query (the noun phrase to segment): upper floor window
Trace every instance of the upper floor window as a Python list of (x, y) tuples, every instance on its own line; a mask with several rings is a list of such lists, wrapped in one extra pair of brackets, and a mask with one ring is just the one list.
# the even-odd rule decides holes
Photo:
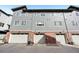
[(21, 25), (26, 25), (26, 21), (22, 21)]
[(3, 27), (4, 25), (5, 24), (0, 22), (0, 26)]
[(18, 13), (15, 13), (16, 16), (26, 16), (26, 13), (16, 12)]
[(41, 13), (41, 16), (45, 16), (45, 13)]
[(54, 24), (56, 26), (62, 26), (62, 22), (60, 21), (55, 21)]
[(78, 26), (78, 23), (74, 21), (72, 21), (72, 25), (74, 26)]
[(1, 13), (0, 11), (0, 15), (1, 17)]
[(36, 26), (44, 26), (44, 23), (40, 22), (36, 24), (38, 25)]
[(17, 16), (19, 16), (21, 14), (18, 12), (14, 14)]
[(19, 21), (15, 21), (15, 25), (18, 25), (19, 23)]
[(59, 25), (62, 26), (62, 22), (60, 21), (59, 20)]
[(76, 13), (76, 16), (79, 16), (79, 13)]

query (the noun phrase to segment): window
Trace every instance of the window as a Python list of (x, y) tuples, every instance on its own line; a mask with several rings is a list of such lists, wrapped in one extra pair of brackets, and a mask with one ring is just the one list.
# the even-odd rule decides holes
[(15, 25), (18, 25), (19, 23), (19, 21), (15, 21)]
[(44, 12), (43, 14), (42, 12), (41, 16), (45, 16)]
[(37, 26), (44, 26), (44, 24), (37, 24)]
[(20, 16), (24, 16), (25, 18), (26, 14), (25, 13), (21, 13), (23, 14), (20, 14)]
[(79, 13), (76, 13), (76, 16), (79, 16)]
[(56, 25), (59, 26), (57, 25), (62, 26), (62, 21), (55, 21), (54, 23), (55, 27)]
[(0, 22), (0, 26), (3, 27), (4, 25), (5, 24)]
[(10, 28), (10, 25), (6, 24), (8, 25), (8, 28)]
[(25, 15), (25, 13), (17, 12), (14, 14), (17, 16), (21, 16)]
[(26, 21), (22, 21), (22, 25), (26, 25)]
[(56, 25), (56, 20), (54, 23), (55, 27)]
[(1, 17), (1, 13), (0, 11), (0, 15)]
[(44, 24), (40, 22), (36, 24), (38, 25), (36, 26), (44, 26)]
[(74, 26), (78, 26), (78, 23), (74, 21), (72, 21), (72, 25)]
[(59, 25), (62, 26), (62, 22), (60, 21), (59, 20)]
[(21, 14), (18, 12), (15, 14), (18, 16)]

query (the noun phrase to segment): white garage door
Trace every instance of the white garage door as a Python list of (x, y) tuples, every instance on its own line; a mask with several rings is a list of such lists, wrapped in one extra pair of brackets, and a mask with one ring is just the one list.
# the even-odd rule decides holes
[(6, 34), (0, 34), (0, 43), (4, 43), (3, 40)]
[(44, 35), (34, 35), (34, 43), (37, 44), (45, 44), (45, 39)]
[(26, 35), (22, 35), (18, 34), (20, 35), (10, 35), (9, 43), (27, 43), (28, 37), (28, 35), (24, 34)]
[(79, 45), (79, 35), (72, 35), (72, 39), (74, 44), (77, 45)]
[(56, 41), (63, 45), (67, 43), (65, 43), (65, 39), (64, 35), (56, 35)]
[(3, 43), (3, 40), (6, 34), (0, 34), (0, 43)]

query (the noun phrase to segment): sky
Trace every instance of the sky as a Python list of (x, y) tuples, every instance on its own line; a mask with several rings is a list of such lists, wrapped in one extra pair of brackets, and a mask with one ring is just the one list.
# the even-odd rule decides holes
[[(27, 5), (27, 8), (30, 9), (65, 9), (69, 7), (69, 5)], [(14, 8), (21, 6), (19, 5), (0, 5), (0, 9), (4, 11), (9, 14), (12, 14), (13, 13), (11, 9)]]

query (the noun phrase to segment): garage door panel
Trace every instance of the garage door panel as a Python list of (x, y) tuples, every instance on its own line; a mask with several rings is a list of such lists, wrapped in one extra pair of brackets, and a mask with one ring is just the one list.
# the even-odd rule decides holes
[(0, 34), (0, 43), (4, 43), (3, 40), (6, 34)]
[(77, 45), (79, 45), (79, 35), (72, 35), (72, 39), (74, 44)]
[(56, 41), (59, 42), (59, 43), (65, 45), (63, 44), (67, 44), (65, 43), (65, 39), (64, 35), (56, 35)]
[(45, 42), (45, 36), (43, 35), (34, 35), (34, 43), (37, 44), (44, 44)]
[(9, 41), (9, 43), (27, 43), (28, 37), (28, 35), (11, 35)]

